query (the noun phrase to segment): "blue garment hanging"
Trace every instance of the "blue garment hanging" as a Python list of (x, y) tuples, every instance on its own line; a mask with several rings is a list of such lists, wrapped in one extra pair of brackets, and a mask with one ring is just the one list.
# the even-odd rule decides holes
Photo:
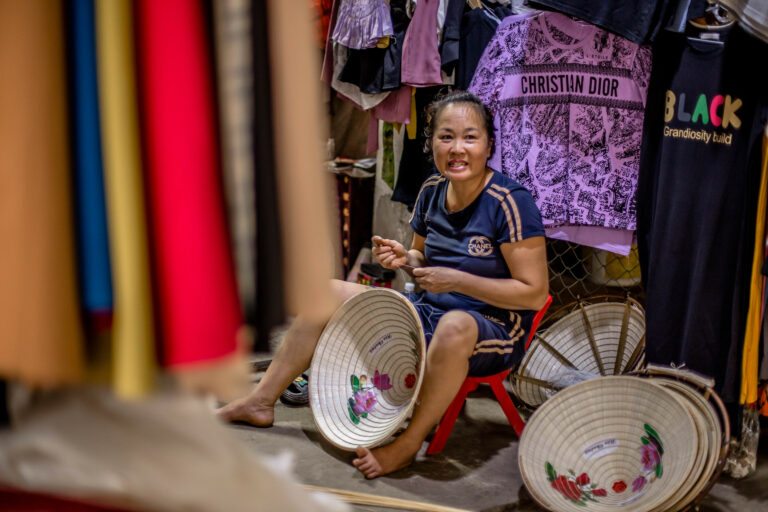
[(79, 273), (82, 306), (86, 312), (109, 312), (113, 306), (113, 298), (104, 189), (97, 82), (94, 7), (93, 0), (73, 0), (70, 4), (70, 28), (69, 33), (70, 67), (72, 89), (74, 188)]

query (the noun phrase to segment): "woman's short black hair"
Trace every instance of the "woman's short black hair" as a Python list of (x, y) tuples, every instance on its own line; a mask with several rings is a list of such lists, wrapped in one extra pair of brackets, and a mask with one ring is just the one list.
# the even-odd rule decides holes
[(425, 116), (426, 121), (425, 132), (426, 139), (425, 144), (425, 151), (431, 154), (432, 148), (432, 139), (436, 126), (437, 119), (444, 108), (451, 104), (460, 103), (471, 105), (481, 117), (484, 123), (490, 145), (493, 146), (494, 138), (494, 132), (493, 117), (486, 105), (476, 96), (468, 91), (458, 90), (454, 90), (442, 95), (438, 96), (431, 102), (427, 108)]

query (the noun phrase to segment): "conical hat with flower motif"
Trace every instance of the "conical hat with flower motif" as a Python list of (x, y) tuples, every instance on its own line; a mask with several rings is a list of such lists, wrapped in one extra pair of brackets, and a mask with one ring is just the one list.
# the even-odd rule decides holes
[(374, 288), (348, 299), (335, 313), (321, 333), (310, 367), (309, 395), (313, 416), (322, 435), (335, 446), (347, 450), (355, 450), (357, 446), (370, 447), (377, 446), (391, 437), (407, 418), (413, 407), (420, 388), (424, 372), (426, 344), (419, 316), (412, 304), (401, 294), (385, 288)]
[(685, 404), (678, 395), (645, 379), (631, 376), (611, 376), (592, 379), (565, 388), (539, 407), (530, 418), (521, 436), (518, 455), (520, 469), (525, 483), (534, 498), (547, 509), (558, 511), (590, 511), (603, 512), (611, 510), (653, 511), (681, 492), (686, 493), (685, 483), (700, 476), (691, 474), (696, 468), (699, 443), (698, 430)]

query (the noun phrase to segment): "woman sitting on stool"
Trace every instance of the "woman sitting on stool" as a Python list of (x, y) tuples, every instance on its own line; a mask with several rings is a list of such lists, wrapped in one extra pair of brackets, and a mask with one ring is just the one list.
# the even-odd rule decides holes
[[(383, 267), (396, 269), (405, 264), (415, 267), (413, 275), (423, 292), (405, 294), (419, 312), (428, 344), (426, 370), (419, 398), (407, 428), (390, 444), (372, 450), (359, 446), (353, 463), (368, 479), (384, 475), (408, 466), (455, 396), (467, 375), (480, 376), (491, 375), (512, 367), (522, 359), (525, 341), (535, 312), (543, 306), (549, 293), (544, 231), (539, 212), (529, 192), (513, 180), (486, 167), (492, 151), (492, 115), (475, 95), (457, 90), (432, 103), (428, 111), (428, 141), (438, 173), (426, 179), (420, 191), (409, 223), (415, 232), (410, 251), (398, 242), (373, 236), (373, 253)], [(275, 401), (294, 378), (307, 369), (325, 323), (309, 323), (299, 316), (292, 324), (265, 375), (252, 393), (217, 411), (223, 421), (244, 421), (265, 428), (273, 423)], [(337, 305), (369, 288), (356, 283), (333, 281)]]

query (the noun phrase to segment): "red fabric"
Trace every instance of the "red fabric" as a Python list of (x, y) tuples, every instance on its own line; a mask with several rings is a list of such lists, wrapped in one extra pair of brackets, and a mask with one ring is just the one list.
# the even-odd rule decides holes
[[(329, 37), (326, 36), (325, 49), (321, 73), (321, 80), (330, 85), (333, 79), (334, 70), (333, 61), (333, 40)], [(329, 25), (327, 34), (329, 34), (333, 31), (335, 27), (340, 0), (333, 0), (330, 15)]]
[(127, 512), (126, 510), (114, 508), (106, 505), (101, 505), (67, 497), (9, 488), (0, 485), (0, 509), (6, 512), (117, 512)]
[(218, 165), (214, 113), (214, 100), (201, 3), (184, 0), (140, 0), (137, 4), (137, 21), (147, 163), (153, 245), (165, 365), (170, 366), (216, 359), (232, 353), (236, 350), (236, 331), (242, 322), (236, 289), (232, 257), (229, 251)]
[(314, 9), (316, 18), (315, 20), (317, 41), (319, 48), (324, 49), (325, 47), (329, 31), (331, 12), (333, 5), (332, 0), (310, 0), (311, 9)]

